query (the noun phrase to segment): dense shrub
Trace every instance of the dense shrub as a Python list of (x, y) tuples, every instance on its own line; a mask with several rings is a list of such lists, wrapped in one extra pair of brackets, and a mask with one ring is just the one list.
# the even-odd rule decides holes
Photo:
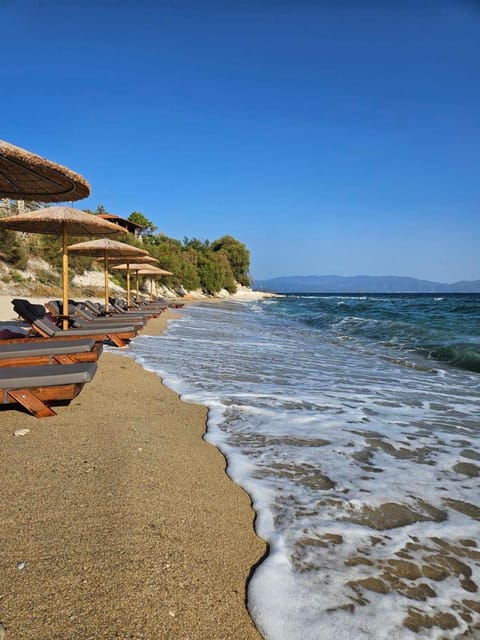
[(0, 258), (19, 269), (25, 269), (27, 265), (28, 255), (28, 251), (25, 242), (22, 240), (20, 235), (14, 231), (3, 229), (0, 232)]

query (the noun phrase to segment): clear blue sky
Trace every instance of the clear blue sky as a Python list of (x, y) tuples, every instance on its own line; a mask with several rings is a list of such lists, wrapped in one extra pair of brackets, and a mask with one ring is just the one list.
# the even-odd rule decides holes
[(90, 180), (93, 195), (76, 206), (95, 208), (98, 204), (123, 217), (138, 209), (169, 236), (214, 239), (229, 233), (246, 243), (252, 254), (252, 274), (258, 278), (299, 274), (404, 275), (450, 282), (480, 278), (480, 3), (457, 0), (391, 0), (309, 0), (0, 0), (0, 137), (74, 169)]

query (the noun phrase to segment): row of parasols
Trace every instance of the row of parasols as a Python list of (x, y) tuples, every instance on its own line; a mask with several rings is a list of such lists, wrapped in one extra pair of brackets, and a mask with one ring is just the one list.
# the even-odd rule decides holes
[[(137, 297), (139, 292), (139, 276), (147, 275), (152, 278), (173, 273), (153, 265), (159, 261), (148, 254), (146, 250), (104, 236), (113, 236), (127, 233), (123, 228), (99, 217), (67, 206), (50, 206), (34, 211), (21, 213), (0, 219), (0, 228), (32, 233), (53, 234), (62, 237), (62, 247), (63, 306), (68, 309), (69, 288), (68, 279), (68, 254), (72, 252), (103, 260), (105, 277), (105, 309), (109, 309), (109, 267), (126, 270), (127, 275), (127, 304), (131, 307), (131, 271), (136, 273)], [(77, 200), (87, 197), (90, 193), (90, 186), (83, 177), (67, 168), (6, 142), (0, 140), (0, 198), (7, 198), (51, 203)], [(101, 236), (100, 239), (69, 245), (67, 240), (73, 236), (89, 236)], [(68, 320), (65, 319), (63, 328), (68, 329)]]

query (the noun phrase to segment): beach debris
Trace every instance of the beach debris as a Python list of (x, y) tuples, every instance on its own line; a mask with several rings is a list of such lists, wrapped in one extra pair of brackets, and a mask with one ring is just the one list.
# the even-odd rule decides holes
[(0, 640), (5, 640), (6, 638), (6, 629), (2, 622), (0, 622)]
[(170, 610), (169, 612), (168, 612), (171, 617), (175, 617), (176, 615), (176, 613), (175, 612)]
[(17, 570), (23, 570), (26, 565), (27, 564), (23, 561), (19, 561), (16, 566), (17, 566)]
[[(14, 436), (24, 436), (30, 433), (30, 429), (26, 428), (22, 428), (24, 429), (18, 429), (14, 432)], [(0, 637), (1, 639), (1, 635)]]

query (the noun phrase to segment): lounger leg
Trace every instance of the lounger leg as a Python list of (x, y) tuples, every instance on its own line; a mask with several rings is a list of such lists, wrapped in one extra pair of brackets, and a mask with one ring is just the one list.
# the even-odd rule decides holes
[(107, 338), (113, 342), (117, 347), (121, 347), (126, 346), (127, 342), (120, 338), (118, 335), (114, 334), (107, 334)]
[(57, 415), (54, 411), (40, 400), (27, 389), (23, 389), (19, 390), (9, 390), (8, 395), (20, 404), (37, 418), (47, 417)]

